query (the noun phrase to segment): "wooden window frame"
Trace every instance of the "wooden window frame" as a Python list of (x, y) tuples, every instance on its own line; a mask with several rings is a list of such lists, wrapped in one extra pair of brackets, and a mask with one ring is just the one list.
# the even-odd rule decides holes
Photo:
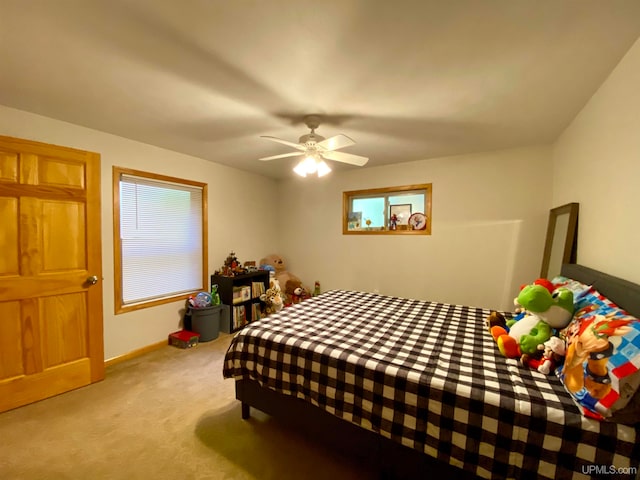
[[(192, 294), (208, 289), (208, 241), (207, 184), (175, 177), (168, 176), (142, 171), (113, 166), (112, 172), (113, 214), (114, 281), (114, 300), (115, 314), (119, 314), (142, 309), (186, 299)], [(154, 180), (202, 188), (202, 282), (199, 290), (189, 293), (183, 293), (127, 305), (123, 304), (122, 275), (122, 250), (120, 238), (120, 181), (123, 174)]]
[[(432, 221), (431, 210), (432, 212), (432, 183), (419, 184), (400, 186), (369, 189), (347, 191), (343, 192), (343, 206), (342, 233), (345, 235), (431, 235)], [(358, 230), (348, 230), (348, 223), (349, 211), (353, 198), (357, 198), (371, 196), (382, 196), (387, 197), (410, 192), (413, 191), (424, 191), (425, 199), (425, 209), (424, 213), (426, 217), (426, 228), (422, 230), (400, 229), (394, 230), (390, 230), (387, 224), (381, 229), (369, 230), (365, 228)], [(387, 220), (387, 214), (385, 211), (385, 220)]]

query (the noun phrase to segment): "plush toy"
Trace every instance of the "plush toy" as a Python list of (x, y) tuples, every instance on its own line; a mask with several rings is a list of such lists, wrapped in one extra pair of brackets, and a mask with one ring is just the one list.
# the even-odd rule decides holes
[[(544, 287), (545, 288), (552, 294), (556, 288), (552, 282), (547, 279), (543, 278), (537, 278), (533, 283), (533, 285), (539, 285)], [(527, 285), (522, 285), (521, 290), (526, 286)]]
[(270, 285), (268, 289), (260, 296), (260, 300), (264, 303), (264, 314), (268, 315), (279, 312), (283, 307), (284, 301), (283, 303), (282, 294), (278, 281), (272, 278), (270, 281)]
[[(538, 278), (531, 284), (538, 285), (542, 286), (548, 290), (550, 294), (553, 294), (555, 288), (554, 284), (547, 279), (543, 278)], [(522, 307), (518, 302), (517, 296), (514, 300), (515, 312), (518, 314), (523, 314), (520, 316), (524, 316), (525, 311)], [(520, 291), (528, 285), (520, 285)]]
[(286, 284), (285, 291), (285, 301), (286, 305), (298, 303), (305, 299), (305, 298), (309, 298), (309, 294), (304, 288), (299, 280), (288, 280)]
[(532, 357), (526, 354), (522, 355), (521, 360), (524, 365), (536, 370), (541, 373), (547, 375), (554, 371), (556, 367), (562, 360), (566, 353), (565, 341), (556, 336), (552, 336), (549, 340), (538, 346), (538, 350), (541, 352), (541, 356)]
[(487, 322), (491, 333), (496, 342), (501, 353), (508, 358), (520, 358), (523, 354), (534, 355), (538, 350), (538, 346), (543, 344), (552, 337), (554, 333), (553, 329), (561, 329), (568, 325), (573, 315), (573, 294), (570, 290), (563, 288), (556, 289), (551, 295), (548, 288), (538, 284), (531, 284), (523, 288), (517, 298), (517, 303), (525, 309), (525, 314), (517, 320), (505, 321), (504, 316), (496, 312), (491, 312)]
[[(284, 288), (286, 293), (288, 281), (299, 282), (296, 286), (291, 289), (292, 294), (294, 289), (298, 287), (302, 288), (306, 292), (311, 291), (303, 285), (301, 280), (295, 275), (290, 272), (286, 269), (285, 263), (282, 257), (276, 254), (271, 254), (260, 260), (260, 267), (267, 270), (271, 266), (275, 272), (275, 278), (279, 283), (280, 286)], [(291, 298), (283, 298), (286, 304), (292, 303)]]

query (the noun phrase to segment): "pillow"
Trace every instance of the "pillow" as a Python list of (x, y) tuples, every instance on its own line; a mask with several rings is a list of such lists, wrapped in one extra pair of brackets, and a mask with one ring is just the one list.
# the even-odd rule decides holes
[(602, 295), (591, 286), (563, 276), (556, 276), (552, 281), (556, 289), (562, 287), (568, 289), (573, 293), (574, 317), (579, 317), (595, 309), (606, 305), (615, 306), (610, 300)]
[(605, 315), (608, 311), (607, 308), (619, 308), (613, 302), (590, 286), (589, 289), (580, 293), (577, 297), (574, 297), (574, 318), (583, 318), (589, 316), (589, 313), (598, 309), (605, 308)]
[(566, 288), (572, 292), (574, 296), (574, 302), (578, 297), (591, 290), (591, 286), (580, 282), (576, 280), (572, 279), (560, 275), (553, 278), (550, 282), (557, 288), (562, 287)]
[(607, 419), (627, 424), (634, 417), (627, 408), (618, 420), (615, 414), (626, 407), (640, 386), (640, 320), (630, 315), (591, 287), (575, 301), (576, 311), (571, 322), (561, 333), (566, 342), (566, 355), (564, 364), (559, 367), (556, 372), (568, 392), (572, 396), (586, 416), (599, 419)]

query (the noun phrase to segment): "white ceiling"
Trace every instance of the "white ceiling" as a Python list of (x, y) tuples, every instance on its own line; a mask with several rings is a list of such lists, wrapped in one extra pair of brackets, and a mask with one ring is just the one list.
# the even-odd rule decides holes
[(290, 152), (291, 148), (258, 138), (266, 134), (293, 141), (308, 131), (301, 120), (305, 114), (318, 113), (328, 116), (316, 133), (328, 137), (342, 132), (358, 142), (344, 152), (371, 157), (367, 167), (443, 156), (551, 142), (562, 132), (640, 35), (640, 1), (634, 0), (214, 0), (0, 0), (0, 104), (48, 116), (276, 178), (292, 175), (293, 158), (260, 163), (256, 158)]

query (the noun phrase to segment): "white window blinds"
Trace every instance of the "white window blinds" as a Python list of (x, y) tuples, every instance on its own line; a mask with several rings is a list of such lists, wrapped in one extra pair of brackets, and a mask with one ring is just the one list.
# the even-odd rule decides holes
[(202, 221), (202, 188), (165, 182), (122, 174), (120, 178), (120, 228), (122, 275), (122, 301), (124, 305), (186, 293), (202, 288), (203, 268)]

